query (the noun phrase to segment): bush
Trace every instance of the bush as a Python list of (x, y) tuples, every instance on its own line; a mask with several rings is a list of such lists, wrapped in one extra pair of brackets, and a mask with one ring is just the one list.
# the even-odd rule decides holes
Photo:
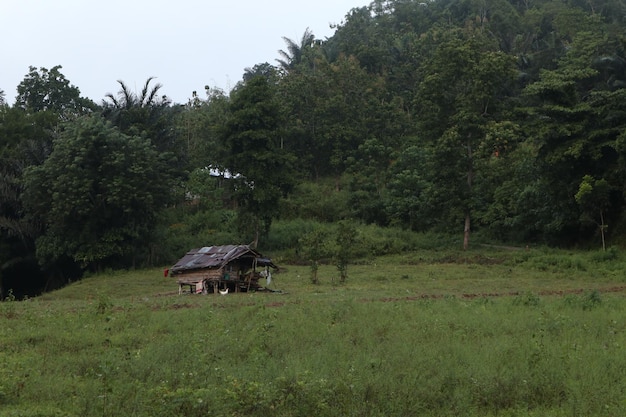
[(300, 218), (323, 222), (334, 222), (348, 217), (350, 213), (348, 202), (349, 194), (345, 189), (337, 190), (337, 186), (333, 180), (316, 182), (306, 182), (300, 183), (289, 197), (281, 202), (281, 217), (288, 219)]
[(600, 263), (605, 262), (614, 261), (619, 258), (619, 252), (616, 247), (611, 247), (606, 250), (599, 250), (592, 253), (590, 257), (592, 261)]
[(240, 239), (234, 225), (234, 212), (230, 210), (201, 210), (191, 206), (181, 206), (172, 208), (163, 213), (159, 222), (160, 225), (155, 232), (150, 250), (151, 254), (147, 256), (150, 261), (146, 263), (151, 266), (169, 263), (179, 258), (191, 248), (216, 245), (239, 243)]
[(74, 414), (69, 414), (55, 407), (49, 406), (29, 405), (23, 406), (23, 405), (18, 408), (10, 408), (0, 411), (0, 417), (70, 417)]
[(268, 236), (260, 242), (260, 249), (263, 251), (286, 251), (294, 256), (301, 252), (301, 245), (300, 240), (306, 235), (314, 230), (327, 229), (333, 227), (329, 224), (323, 223), (313, 220), (295, 219), (293, 220), (278, 220), (273, 222)]

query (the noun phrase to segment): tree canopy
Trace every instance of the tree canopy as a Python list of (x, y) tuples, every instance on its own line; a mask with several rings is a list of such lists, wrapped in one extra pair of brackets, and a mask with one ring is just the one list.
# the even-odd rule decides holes
[(78, 120), (66, 129), (55, 142), (53, 151), (43, 164), (29, 168), (24, 175), (25, 193), (23, 198), (27, 212), (43, 225), (43, 234), (36, 239), (37, 255), (43, 263), (52, 262), (68, 257), (86, 267), (99, 269), (104, 261), (136, 256), (138, 248), (148, 240), (162, 196), (168, 192), (167, 182), (159, 172), (160, 164), (156, 150), (146, 138), (125, 135), (98, 116), (91, 116)]

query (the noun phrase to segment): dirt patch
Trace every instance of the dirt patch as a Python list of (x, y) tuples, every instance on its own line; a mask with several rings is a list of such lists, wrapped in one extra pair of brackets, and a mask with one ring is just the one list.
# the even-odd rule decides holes
[[(588, 289), (549, 290), (539, 291), (537, 294), (541, 296), (561, 296), (578, 294), (582, 294), (588, 292), (596, 291), (600, 293), (611, 293), (626, 292), (626, 286), (613, 286), (615, 287)], [(455, 297), (455, 294), (442, 295), (444, 294), (423, 294), (419, 295), (402, 297), (392, 297), (382, 298), (378, 300), (382, 302), (413, 301), (428, 299), (440, 299), (448, 297)], [(525, 292), (515, 291), (510, 292), (496, 293), (464, 293), (457, 296), (463, 299), (493, 298), (502, 297), (513, 297), (523, 295)], [(363, 300), (366, 301), (376, 301), (376, 300)]]
[(165, 309), (170, 310), (191, 309), (200, 307), (201, 306), (197, 304), (179, 303), (178, 303), (166, 306), (157, 306), (159, 305), (152, 306), (151, 310), (154, 311), (160, 311)]

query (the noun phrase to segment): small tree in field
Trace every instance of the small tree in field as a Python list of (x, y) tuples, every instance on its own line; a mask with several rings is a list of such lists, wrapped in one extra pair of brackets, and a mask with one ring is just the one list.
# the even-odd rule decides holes
[(608, 183), (605, 179), (595, 179), (589, 175), (585, 175), (579, 187), (578, 191), (574, 196), (582, 211), (581, 219), (588, 222), (592, 222), (598, 225), (600, 231), (602, 243), (602, 249), (606, 251), (605, 232), (608, 227), (605, 223), (605, 218), (604, 213), (610, 206), (610, 187)]
[(311, 284), (319, 284), (318, 274), (319, 264), (321, 259), (328, 255), (328, 245), (327, 241), (328, 237), (326, 231), (319, 229), (317, 229), (306, 234), (300, 241), (302, 245), (304, 253), (310, 262), (311, 278)]
[(352, 260), (354, 253), (353, 249), (357, 236), (357, 231), (354, 225), (342, 220), (338, 225), (335, 243), (337, 245), (335, 253), (335, 263), (340, 275), (340, 283), (346, 283), (348, 272), (348, 263)]

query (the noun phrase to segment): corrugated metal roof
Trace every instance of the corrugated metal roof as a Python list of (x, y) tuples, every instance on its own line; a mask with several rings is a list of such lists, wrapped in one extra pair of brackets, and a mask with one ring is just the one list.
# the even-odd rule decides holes
[(262, 258), (262, 255), (253, 249), (246, 245), (225, 245), (221, 246), (211, 246), (193, 249), (191, 250), (173, 266), (169, 270), (174, 273), (186, 270), (210, 268), (219, 268), (236, 259), (244, 257), (255, 258), (262, 261), (258, 265), (268, 265), (274, 267), (276, 266), (266, 258)]

